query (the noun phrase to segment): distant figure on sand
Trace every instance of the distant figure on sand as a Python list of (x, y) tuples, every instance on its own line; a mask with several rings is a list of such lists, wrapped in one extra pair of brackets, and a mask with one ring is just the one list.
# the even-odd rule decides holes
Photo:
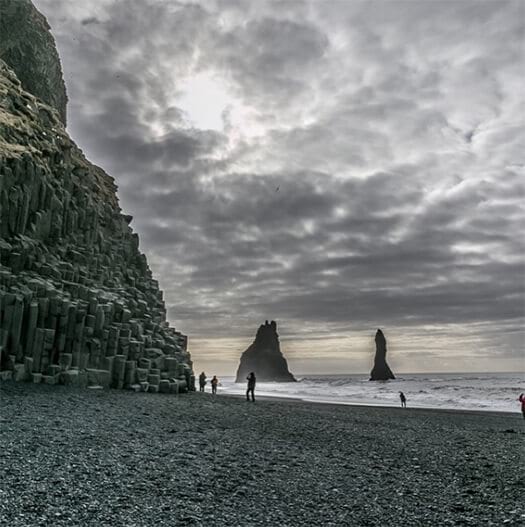
[(248, 375), (247, 379), (248, 383), (247, 385), (246, 398), (248, 402), (250, 399), (250, 393), (251, 395), (251, 399), (253, 403), (255, 401), (254, 392), (256, 384), (256, 378), (254, 372), (252, 372)]
[(200, 392), (204, 392), (205, 390), (206, 380), (206, 376), (205, 372), (202, 372), (199, 377), (199, 390)]
[(400, 391), (399, 394), (401, 403), (401, 407), (406, 408), (406, 397), (403, 392)]
[(211, 381), (212, 393), (212, 394), (216, 394), (217, 392), (217, 387), (219, 383), (219, 381), (217, 377), (215, 376), (214, 375)]
[(521, 393), (518, 400), (521, 402), (521, 408), (523, 417), (525, 420), (525, 395), (523, 392), (522, 395)]

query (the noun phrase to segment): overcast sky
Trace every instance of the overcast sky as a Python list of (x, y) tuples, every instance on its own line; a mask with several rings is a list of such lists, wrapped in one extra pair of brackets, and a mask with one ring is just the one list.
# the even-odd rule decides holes
[(239, 357), (265, 319), (277, 320), (283, 350), (294, 372), (362, 372), (370, 369), (376, 328), (383, 328), (389, 344), (389, 361), (394, 371), (524, 370), (525, 252), (525, 141), (524, 137), (525, 5), (522, 1), (398, 1), (178, 2), (170, 0), (33, 0), (51, 24), (62, 59), (69, 96), (68, 129), (88, 157), (116, 178), (122, 209), (135, 217), (132, 224), (164, 291), (170, 321), (188, 336), (197, 370), (233, 375)]

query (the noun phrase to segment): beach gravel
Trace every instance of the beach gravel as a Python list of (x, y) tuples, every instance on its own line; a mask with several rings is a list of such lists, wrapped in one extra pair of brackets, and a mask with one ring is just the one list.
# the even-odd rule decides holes
[(523, 458), (524, 422), (519, 414), (506, 414), (324, 405), (296, 401), (264, 400), (249, 404), (241, 398), (196, 393), (180, 396), (97, 390), (73, 390), (65, 387), (4, 382), (0, 387), (0, 525), (13, 526), (201, 526), (358, 526), (525, 525)]

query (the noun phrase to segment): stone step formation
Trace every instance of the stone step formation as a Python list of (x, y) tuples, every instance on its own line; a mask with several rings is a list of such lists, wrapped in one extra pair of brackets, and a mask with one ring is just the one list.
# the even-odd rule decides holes
[(277, 326), (275, 321), (265, 321), (265, 324), (261, 325), (258, 330), (254, 341), (247, 350), (242, 354), (236, 377), (236, 382), (244, 382), (250, 372), (254, 372), (258, 381), (269, 382), (295, 382), (296, 380), (288, 368), (287, 362), (281, 351), (277, 330)]
[[(24, 89), (14, 71), (0, 59), (0, 379), (40, 383), (126, 388), (151, 392), (179, 393), (194, 389), (194, 377), (186, 337), (168, 324), (162, 293), (148, 266), (146, 257), (140, 253), (138, 236), (130, 228), (131, 216), (123, 215), (119, 207), (114, 180), (101, 169), (91, 164), (67, 134), (61, 120), (61, 113)], [(16, 0), (0, 0), (1, 8)]]

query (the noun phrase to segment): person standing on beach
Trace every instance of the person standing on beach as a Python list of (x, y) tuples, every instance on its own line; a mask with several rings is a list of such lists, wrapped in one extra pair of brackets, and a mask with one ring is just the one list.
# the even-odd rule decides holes
[(247, 387), (246, 396), (247, 401), (250, 401), (250, 393), (251, 395), (251, 402), (255, 402), (254, 392), (256, 384), (256, 378), (254, 372), (252, 372), (248, 375), (247, 379), (248, 383)]
[(403, 392), (400, 391), (399, 393), (400, 397), (401, 405), (402, 408), (406, 408), (406, 397)]
[(202, 372), (199, 377), (199, 390), (200, 392), (204, 392), (205, 390), (206, 380), (206, 376), (205, 372)]
[(218, 378), (214, 375), (211, 381), (212, 393), (214, 396), (217, 392), (217, 387), (219, 383), (219, 382)]
[(525, 420), (525, 395), (523, 392), (519, 397), (519, 399), (518, 399), (521, 403), (521, 408), (523, 417)]

